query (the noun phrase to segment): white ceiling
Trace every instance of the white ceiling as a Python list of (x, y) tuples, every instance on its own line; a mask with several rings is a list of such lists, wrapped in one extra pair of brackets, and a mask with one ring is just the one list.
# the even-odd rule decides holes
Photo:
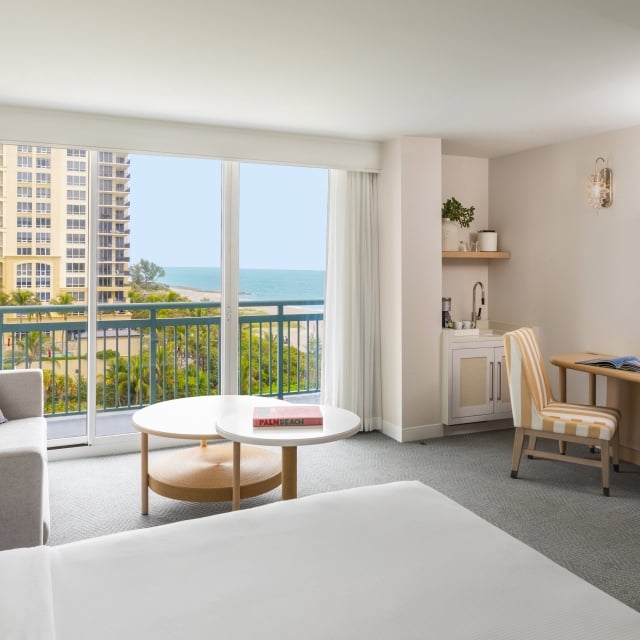
[(640, 1), (634, 0), (123, 0), (0, 0), (0, 103), (352, 138), (377, 141), (403, 135), (442, 137), (446, 153), (491, 157), (559, 141), (640, 124)]

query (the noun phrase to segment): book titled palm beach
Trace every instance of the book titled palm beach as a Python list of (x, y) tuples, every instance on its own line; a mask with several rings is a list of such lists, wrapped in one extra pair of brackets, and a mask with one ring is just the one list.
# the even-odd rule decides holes
[(253, 428), (284, 427), (288, 428), (295, 427), (313, 427), (318, 428), (323, 426), (323, 415), (319, 405), (295, 405), (287, 406), (283, 405), (281, 406), (262, 406), (254, 407), (253, 414)]

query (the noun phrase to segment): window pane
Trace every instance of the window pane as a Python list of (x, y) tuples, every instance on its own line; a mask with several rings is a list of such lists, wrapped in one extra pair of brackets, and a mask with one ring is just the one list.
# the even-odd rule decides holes
[[(0, 256), (0, 273), (2, 289), (6, 295), (0, 306), (3, 319), (2, 351), (3, 367), (38, 367), (43, 369), (45, 386), (45, 413), (48, 419), (49, 438), (54, 440), (79, 438), (86, 439), (86, 365), (87, 361), (86, 328), (86, 310), (69, 312), (43, 310), (38, 306), (63, 303), (65, 307), (75, 301), (85, 301), (87, 292), (86, 235), (82, 233), (67, 233), (67, 229), (86, 229), (87, 209), (86, 185), (88, 177), (87, 161), (69, 167), (68, 154), (86, 158), (86, 151), (27, 145), (1, 145), (3, 164), (1, 168), (3, 185), (16, 185), (2, 205), (3, 225), (6, 229)], [(71, 246), (81, 252), (79, 263), (68, 263), (65, 259)], [(25, 307), (25, 313), (16, 312), (15, 306), (7, 306), (7, 302)], [(33, 171), (23, 171), (24, 167), (35, 167), (35, 189)], [(68, 185), (84, 187), (71, 193)], [(75, 214), (73, 225), (68, 222), (70, 213)], [(70, 206), (77, 208), (71, 213)]]
[[(326, 170), (320, 169), (258, 164), (242, 164), (240, 170), (240, 270), (239, 274), (242, 356), (239, 385), (242, 392), (283, 396), (290, 400), (297, 394), (318, 394), (320, 379), (320, 343), (324, 291), (328, 176)], [(276, 368), (265, 365), (270, 359), (264, 357), (264, 349), (271, 350), (271, 361), (282, 353), (282, 377)], [(259, 317), (265, 314), (277, 314), (276, 322), (262, 322)], [(261, 363), (253, 357), (254, 353), (262, 353)]]
[[(130, 417), (124, 421), (117, 409), (136, 409), (151, 402), (219, 392), (219, 326), (221, 165), (220, 161), (148, 155), (129, 155), (129, 165), (122, 167), (122, 154), (101, 153), (101, 160), (112, 163), (112, 171), (101, 164), (99, 175), (110, 177), (100, 181), (101, 191), (98, 219), (98, 254), (103, 260), (98, 266), (98, 296), (102, 295), (104, 282), (111, 277), (115, 282), (124, 275), (110, 270), (110, 260), (116, 261), (119, 254), (130, 251), (131, 264), (125, 280), (131, 280), (130, 300), (137, 305), (136, 309), (119, 315), (117, 299), (113, 301), (115, 327), (120, 318), (131, 316), (127, 333), (98, 333), (97, 353), (105, 353), (104, 361), (98, 363), (98, 404), (105, 409), (97, 424), (97, 436), (133, 432)], [(180, 300), (195, 302), (189, 309), (166, 306)], [(130, 237), (124, 233), (123, 224), (130, 213), (131, 220)]]

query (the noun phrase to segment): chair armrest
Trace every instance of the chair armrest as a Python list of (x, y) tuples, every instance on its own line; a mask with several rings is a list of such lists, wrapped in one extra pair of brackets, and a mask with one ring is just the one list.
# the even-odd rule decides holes
[(43, 388), (43, 375), (41, 369), (17, 369), (0, 371), (0, 409), (8, 420), (42, 416), (44, 411)]

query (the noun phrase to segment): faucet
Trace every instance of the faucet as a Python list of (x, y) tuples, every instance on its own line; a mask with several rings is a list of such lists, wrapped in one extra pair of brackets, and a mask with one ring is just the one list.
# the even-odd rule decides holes
[(473, 288), (472, 303), (472, 312), (471, 316), (472, 328), (477, 328), (477, 322), (480, 318), (481, 314), (481, 308), (478, 309), (478, 313), (476, 315), (476, 288), (480, 285), (481, 293), (481, 305), (485, 305), (485, 290), (482, 282), (479, 281), (474, 284)]

